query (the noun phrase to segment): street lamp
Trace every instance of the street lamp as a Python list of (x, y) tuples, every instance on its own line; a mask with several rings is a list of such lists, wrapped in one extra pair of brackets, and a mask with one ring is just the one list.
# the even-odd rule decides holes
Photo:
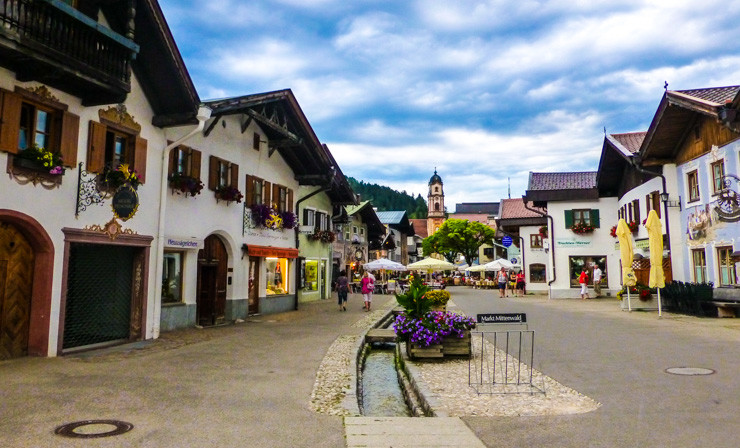
[(682, 209), (680, 196), (679, 196), (677, 201), (670, 201), (669, 198), (669, 194), (666, 192), (660, 194), (661, 201), (668, 207), (676, 207), (680, 210)]

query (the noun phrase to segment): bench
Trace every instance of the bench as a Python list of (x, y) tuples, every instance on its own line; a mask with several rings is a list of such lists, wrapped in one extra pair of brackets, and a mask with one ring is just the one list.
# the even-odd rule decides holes
[(722, 318), (725, 317), (737, 317), (736, 310), (740, 308), (740, 302), (711, 301), (712, 304), (717, 307), (718, 311), (718, 317)]

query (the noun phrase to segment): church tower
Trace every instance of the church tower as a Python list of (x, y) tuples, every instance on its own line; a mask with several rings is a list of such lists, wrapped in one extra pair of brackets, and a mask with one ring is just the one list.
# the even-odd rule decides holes
[(436, 232), (445, 220), (445, 213), (444, 198), (443, 183), (435, 168), (434, 174), (429, 181), (428, 204), (427, 227), (428, 235), (431, 235)]

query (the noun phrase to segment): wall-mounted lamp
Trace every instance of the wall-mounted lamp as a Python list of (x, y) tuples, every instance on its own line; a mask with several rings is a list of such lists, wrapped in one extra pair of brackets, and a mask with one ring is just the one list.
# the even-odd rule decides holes
[(661, 193), (660, 196), (662, 202), (666, 204), (667, 207), (676, 207), (680, 210), (682, 209), (680, 196), (679, 196), (677, 201), (671, 201), (669, 198), (669, 194), (667, 193)]
[(241, 247), (242, 254), (241, 259), (244, 259), (245, 255), (249, 254), (248, 253), (248, 246), (245, 242)]

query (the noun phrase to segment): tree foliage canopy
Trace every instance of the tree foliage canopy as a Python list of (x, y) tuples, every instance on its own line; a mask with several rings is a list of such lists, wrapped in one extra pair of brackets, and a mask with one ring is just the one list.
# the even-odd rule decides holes
[(432, 235), (424, 239), (422, 245), (425, 256), (435, 252), (444, 255), (448, 261), (453, 262), (456, 254), (461, 253), (464, 257), (469, 266), (477, 259), (480, 246), (485, 243), (490, 243), (495, 235), (494, 230), (484, 224), (474, 221), (454, 219), (450, 219), (445, 221), (441, 227)]
[(390, 187), (367, 183), (348, 177), (348, 180), (354, 192), (360, 195), (363, 201), (368, 200), (380, 211), (395, 211), (406, 210), (409, 218), (426, 218), (428, 210), (426, 202), (420, 194), (415, 197), (409, 194), (405, 191), (399, 192), (390, 188)]

